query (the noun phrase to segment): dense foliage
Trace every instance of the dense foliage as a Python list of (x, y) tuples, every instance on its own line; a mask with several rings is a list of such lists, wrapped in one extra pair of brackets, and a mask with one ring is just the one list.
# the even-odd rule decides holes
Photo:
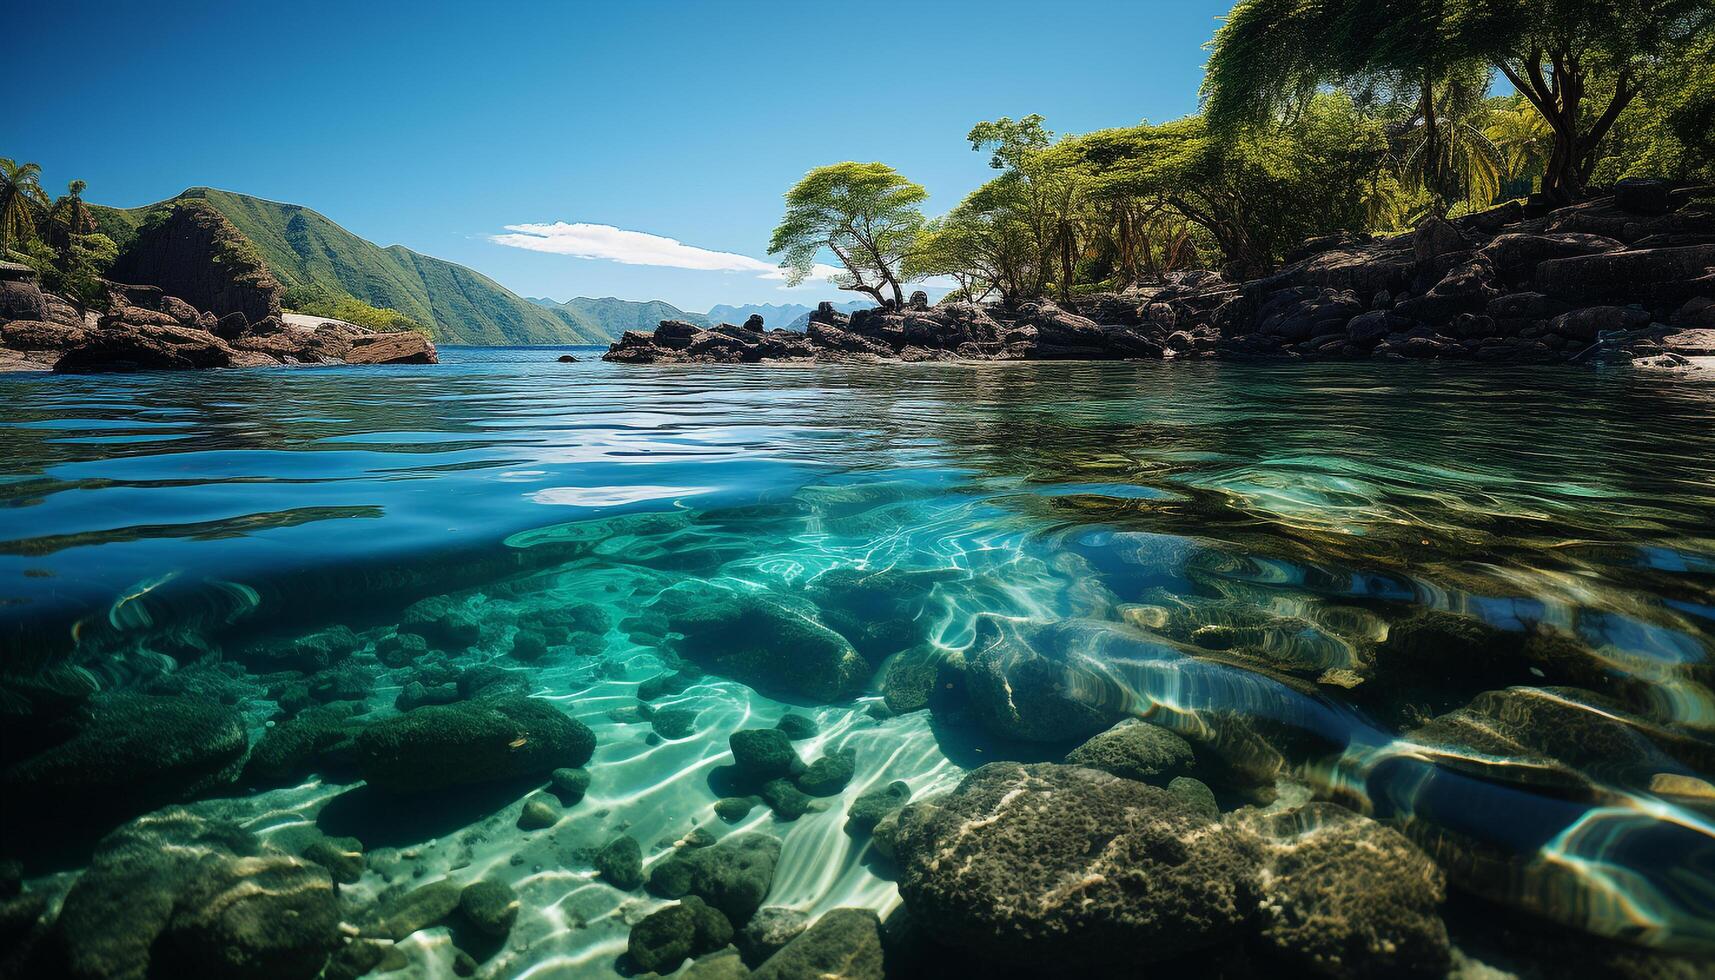
[(283, 305), (287, 311), (345, 321), (381, 332), (411, 330), (427, 334), (431, 333), (425, 326), (394, 310), (375, 307), (348, 296), (336, 294), (316, 287), (294, 287), (283, 296)]
[(21, 262), (35, 269), (45, 287), (66, 297), (86, 310), (104, 308), (107, 298), (102, 279), (117, 257), (118, 247), (111, 238), (97, 232), (97, 223), (82, 195), (87, 185), (82, 179), (68, 182), (67, 193), (50, 202), (39, 184), (41, 169), (36, 163), (19, 164), (9, 158), (0, 158), (0, 259)]
[(848, 162), (814, 169), (786, 194), (787, 210), (769, 245), (770, 254), (785, 254), (782, 263), (790, 286), (801, 282), (815, 271), (816, 257), (825, 250), (832, 253), (844, 269), (831, 278), (838, 288), (870, 294), (876, 301), (903, 304), (902, 283), (910, 279), (903, 262), (925, 222), (919, 206), (928, 196), (922, 187), (904, 178), (885, 164)]
[[(1211, 42), (1202, 114), (1058, 139), (1039, 114), (977, 123), (966, 138), (1001, 173), (937, 218), (920, 215), (921, 188), (881, 164), (839, 164), (814, 171), (788, 195), (788, 213), (774, 239), (791, 275), (802, 278), (826, 249), (847, 266), (856, 288), (897, 302), (899, 282), (933, 277), (951, 284), (953, 299), (1018, 301), (1126, 286), (1191, 266), (1215, 267), (1242, 278), (1266, 273), (1306, 239), (1343, 231), (1385, 233), (1408, 229), (1430, 214), (1461, 214), (1536, 193), (1563, 202), (1628, 176), (1715, 181), (1715, 0), (1436, 0), (1239, 0)], [(889, 247), (878, 254), (857, 249), (863, 267), (854, 269), (851, 243), (837, 237), (861, 226), (849, 186), (860, 174), (904, 193), (889, 202)], [(1490, 94), (1507, 81), (1512, 94)]]

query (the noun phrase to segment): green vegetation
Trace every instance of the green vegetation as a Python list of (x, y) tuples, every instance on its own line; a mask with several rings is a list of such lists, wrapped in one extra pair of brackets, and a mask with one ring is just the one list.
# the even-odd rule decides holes
[[(201, 200), (219, 211), (250, 241), (274, 276), (287, 288), (286, 305), (308, 311), (306, 304), (353, 301), (366, 308), (392, 312), (444, 343), (503, 344), (539, 344), (607, 341), (608, 335), (532, 304), (473, 270), (397, 246), (383, 248), (357, 237), (321, 215), (306, 208), (208, 188), (195, 188), (161, 204), (126, 210), (92, 207), (99, 227), (122, 246), (133, 238), (146, 216), (180, 200)], [(316, 307), (312, 314), (351, 319)]]
[[(63, 295), (83, 309), (104, 308), (108, 299), (102, 279), (117, 258), (118, 248), (109, 236), (99, 234), (91, 210), (81, 197), (88, 184), (80, 179), (69, 182), (67, 192), (50, 204), (39, 183), (41, 168), (35, 163), (18, 164), (10, 158), (0, 158), (0, 259), (20, 261), (35, 269), (46, 289)], [(38, 237), (45, 227), (46, 237)]]
[(633, 302), (610, 297), (600, 298), (577, 297), (562, 303), (547, 301), (532, 301), (549, 310), (583, 335), (616, 338), (629, 330), (650, 332), (663, 320), (672, 319), (702, 323), (702, 318), (661, 301)]
[[(952, 299), (999, 299), (1005, 303), (1124, 287), (1198, 265), (1246, 279), (1268, 273), (1304, 240), (1344, 232), (1393, 234), (1432, 215), (1457, 216), (1539, 192), (1548, 203), (1565, 203), (1627, 176), (1715, 181), (1715, 3), (1710, 0), (1437, 0), (1239, 0), (1211, 42), (1203, 112), (1181, 119), (1058, 138), (1037, 114), (978, 123), (965, 137), (1001, 173), (937, 218), (923, 215), (921, 189), (882, 164), (842, 163), (814, 170), (787, 194), (787, 212), (771, 244), (795, 282), (805, 276), (824, 249), (846, 266), (849, 287), (898, 303), (899, 283), (933, 276), (953, 280)], [(866, 247), (865, 234), (879, 228), (889, 235), (879, 254)], [(1517, 94), (1492, 97), (1491, 78), (1510, 79)]]
[(925, 190), (884, 164), (847, 162), (814, 169), (787, 193), (787, 213), (772, 235), (769, 254), (783, 254), (788, 285), (798, 285), (813, 272), (817, 255), (825, 248), (837, 258), (845, 270), (831, 279), (838, 288), (866, 293), (882, 304), (887, 298), (886, 289), (895, 305), (903, 305), (902, 282), (910, 280), (904, 261), (925, 221), (918, 206), (928, 197)]
[(313, 287), (297, 287), (287, 291), (283, 299), (283, 305), (287, 311), (349, 322), (377, 331), (391, 331), (410, 330), (426, 334), (432, 333), (427, 327), (394, 310), (375, 307), (345, 295), (333, 293)]

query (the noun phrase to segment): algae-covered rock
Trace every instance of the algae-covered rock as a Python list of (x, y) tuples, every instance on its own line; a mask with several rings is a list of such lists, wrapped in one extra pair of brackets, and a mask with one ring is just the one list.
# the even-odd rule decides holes
[(787, 779), (777, 778), (764, 783), (759, 791), (762, 799), (780, 820), (794, 820), (811, 811), (816, 805), (813, 798)]
[(1173, 732), (1137, 719), (1126, 719), (1104, 732), (1092, 737), (1066, 756), (1066, 763), (1095, 768), (1126, 778), (1149, 782), (1158, 781), (1193, 768), (1195, 760), (1190, 744)]
[(924, 644), (904, 651), (887, 662), (881, 685), (886, 706), (897, 715), (943, 705), (957, 700), (963, 695), (965, 664), (963, 655)]
[(367, 935), (383, 936), (398, 942), (413, 933), (439, 924), (460, 907), (462, 889), (451, 880), (443, 879), (396, 895), (382, 902), (362, 931)]
[(720, 819), (728, 823), (735, 823), (744, 819), (761, 801), (758, 797), (727, 797), (716, 801), (714, 808), (714, 812)]
[(986, 616), (978, 618), (975, 644), (967, 654), (966, 691), (971, 711), (995, 736), (1022, 741), (1057, 742), (1086, 738), (1109, 727), (1120, 718), (1119, 704), (1109, 704), (1102, 680), (1106, 675), (1092, 654), (1104, 640), (1116, 636), (1117, 626), (1071, 621), (1043, 626), (1029, 626)]
[(633, 927), (628, 942), (628, 952), (634, 964), (643, 970), (665, 973), (675, 971), (687, 958), (723, 948), (732, 938), (732, 924), (722, 913), (695, 897), (688, 897), (680, 903), (668, 906), (650, 914)]
[(310, 709), (265, 730), (252, 749), (244, 771), (247, 781), (260, 785), (277, 785), (298, 779), (312, 770), (327, 752), (350, 744), (357, 730), (344, 715), (325, 709)]
[(1443, 874), (1433, 861), (1399, 832), (1334, 804), (1311, 804), (1282, 814), (1246, 814), (1237, 821), (1267, 840), (1265, 872), (1261, 877), (1260, 936), (1272, 955), (1297, 968), (1342, 980), (1445, 976), (1451, 959), (1449, 937), (1437, 910), (1446, 895)]
[(321, 866), (271, 850), (238, 825), (205, 819), (178, 808), (143, 817), (105, 837), (65, 898), (51, 936), (67, 976), (79, 978), (166, 976), (249, 976), (286, 979), (316, 977), (339, 942), (339, 907), (331, 878)]
[(834, 796), (841, 792), (854, 776), (856, 768), (856, 752), (851, 749), (843, 749), (829, 753), (808, 766), (797, 778), (796, 782), (799, 789), (812, 796), (819, 797)]
[(546, 829), (554, 826), (558, 823), (560, 815), (553, 805), (543, 799), (534, 798), (526, 801), (520, 812), (517, 825), (520, 829), (528, 831)]
[(882, 818), (904, 806), (910, 800), (911, 791), (908, 785), (902, 781), (895, 781), (885, 786), (879, 787), (861, 795), (855, 800), (848, 811), (847, 825), (859, 830), (872, 831)]
[(141, 695), (118, 695), (94, 699), (86, 712), (66, 721), (70, 736), (9, 766), (0, 779), (0, 800), (9, 850), (27, 835), (98, 832), (166, 804), (189, 800), (237, 780), (249, 742), (241, 718), (231, 707), (184, 698)]
[(393, 793), (411, 793), (579, 767), (590, 759), (596, 741), (593, 732), (546, 701), (516, 696), (502, 696), (444, 706), (429, 706), (369, 726), (356, 738), (353, 755), (361, 773), (370, 784)]
[(696, 710), (681, 708), (669, 708), (655, 712), (650, 719), (652, 730), (664, 739), (675, 740), (687, 738), (695, 732)]
[(803, 714), (789, 713), (783, 715), (777, 722), (775, 727), (784, 733), (791, 740), (795, 741), (813, 737), (819, 732), (819, 727), (815, 720)]
[(362, 645), (355, 633), (348, 626), (336, 625), (297, 637), (267, 640), (251, 645), (239, 654), (238, 658), (259, 672), (290, 670), (311, 673), (334, 666), (351, 656)]
[(349, 837), (322, 837), (312, 842), (303, 849), (301, 856), (327, 869), (334, 881), (344, 884), (355, 883), (361, 876), (364, 869), (364, 852), (361, 844), (357, 839)]
[(843, 636), (818, 622), (814, 605), (790, 598), (739, 594), (715, 587), (671, 589), (656, 601), (666, 612), (669, 630), (682, 636), (674, 648), (684, 657), (764, 691), (778, 691), (826, 703), (842, 700), (858, 693), (866, 681), (871, 667)]
[(651, 869), (649, 884), (651, 892), (666, 898), (680, 898), (687, 894), (698, 896), (722, 912), (734, 923), (745, 923), (762, 904), (772, 883), (781, 848), (780, 840), (764, 834), (746, 833), (730, 837), (711, 847), (680, 850)]
[(824, 914), (807, 930), (792, 940), (755, 970), (752, 976), (761, 980), (794, 980), (817, 977), (838, 977), (844, 980), (885, 980), (880, 920), (872, 909), (840, 908)]
[(1243, 939), (1256, 901), (1261, 848), (1253, 836), (1224, 828), (1164, 789), (1087, 768), (1048, 764), (994, 763), (973, 771), (948, 795), (900, 810), (893, 848), (901, 870), (898, 888), (910, 911), (932, 925), (942, 942), (1019, 969), (1102, 970), (1161, 960)]
[(1212, 819), (1220, 817), (1220, 809), (1213, 791), (1204, 783), (1194, 778), (1182, 776), (1178, 776), (1169, 781), (1167, 789), (1186, 803), (1194, 810)]
[(641, 887), (644, 882), (641, 845), (631, 836), (621, 835), (612, 840), (597, 852), (594, 862), (601, 877), (617, 888), (628, 891)]
[(803, 769), (803, 764), (794, 750), (786, 733), (778, 729), (745, 729), (733, 733), (729, 738), (729, 743), (736, 765), (747, 778), (758, 781), (794, 775)]
[(801, 910), (775, 906), (759, 909), (737, 935), (738, 948), (753, 965), (761, 963), (803, 933), (809, 926), (809, 915)]
[(477, 643), (481, 637), (481, 623), (458, 603), (445, 596), (438, 596), (420, 600), (405, 609), (398, 625), (398, 633), (420, 635), (429, 646), (455, 653), (462, 651)]
[(698, 958), (681, 975), (681, 980), (746, 980), (752, 973), (742, 960), (739, 950), (728, 948)]
[(474, 928), (491, 937), (502, 938), (509, 934), (520, 910), (520, 901), (511, 886), (502, 881), (490, 879), (470, 884), (460, 893), (458, 911)]
[(586, 794), (592, 778), (588, 771), (582, 768), (563, 767), (553, 770), (549, 775), (549, 788), (560, 800), (562, 805), (570, 807), (581, 801)]

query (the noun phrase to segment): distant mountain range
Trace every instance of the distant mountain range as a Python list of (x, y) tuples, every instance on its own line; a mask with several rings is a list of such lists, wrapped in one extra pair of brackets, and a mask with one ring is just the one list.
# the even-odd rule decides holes
[[(718, 306), (705, 315), (687, 312), (661, 301), (628, 301), (615, 298), (526, 299), (467, 267), (430, 257), (399, 245), (382, 247), (354, 235), (321, 214), (301, 206), (274, 202), (234, 192), (198, 187), (159, 203), (128, 209), (91, 206), (100, 231), (124, 248), (150, 214), (186, 199), (202, 199), (222, 213), (257, 248), (269, 270), (286, 288), (286, 306), (301, 297), (350, 298), (381, 309), (393, 310), (426, 327), (437, 342), (452, 344), (607, 344), (627, 330), (652, 331), (662, 319), (679, 319), (701, 324), (724, 322), (740, 324), (752, 313), (761, 313), (769, 327), (791, 326), (802, 331), (813, 308), (802, 304)], [(872, 304), (860, 301), (838, 305), (845, 312)]]

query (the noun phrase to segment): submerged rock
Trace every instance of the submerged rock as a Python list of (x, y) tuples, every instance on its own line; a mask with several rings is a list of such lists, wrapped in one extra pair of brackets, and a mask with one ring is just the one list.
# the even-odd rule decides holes
[(829, 753), (808, 766), (796, 779), (797, 787), (811, 796), (824, 797), (838, 795), (852, 779), (856, 770), (856, 752), (851, 749), (843, 749)]
[(813, 737), (819, 732), (819, 727), (814, 719), (804, 715), (789, 713), (782, 716), (777, 722), (775, 728), (786, 734), (788, 739), (795, 741)]
[(628, 942), (628, 952), (634, 964), (643, 970), (666, 974), (676, 970), (687, 958), (721, 949), (732, 940), (733, 926), (722, 913), (695, 897), (688, 897), (681, 902), (661, 909), (646, 917), (633, 927)]
[(804, 765), (794, 750), (786, 733), (777, 729), (746, 729), (735, 732), (729, 737), (729, 745), (733, 754), (735, 764), (745, 777), (758, 781), (795, 775), (804, 769)]
[(628, 891), (641, 887), (644, 882), (641, 847), (635, 839), (622, 834), (606, 844), (595, 856), (594, 863), (601, 877), (617, 888)]
[(893, 845), (901, 871), (898, 888), (913, 916), (933, 925), (938, 940), (1020, 969), (1095, 970), (1132, 967), (1243, 939), (1255, 904), (1261, 848), (1253, 836), (1229, 832), (1164, 789), (1087, 768), (1046, 764), (994, 763), (972, 772), (952, 794), (902, 809)]
[(760, 790), (760, 797), (773, 811), (779, 819), (788, 821), (797, 819), (817, 807), (812, 796), (799, 789), (795, 784), (784, 778), (776, 778), (763, 784)]
[(525, 802), (516, 824), (520, 829), (528, 831), (546, 829), (554, 826), (558, 823), (560, 815), (554, 807), (544, 799), (532, 799)]
[(887, 815), (898, 810), (910, 801), (911, 793), (909, 786), (902, 781), (895, 781), (887, 785), (862, 794), (853, 803), (848, 812), (847, 825), (859, 830), (870, 831)]
[(394, 793), (420, 792), (583, 766), (592, 756), (596, 737), (588, 728), (544, 700), (508, 695), (444, 706), (428, 706), (369, 726), (356, 738), (353, 755), (362, 775), (370, 784)]
[(459, 911), (463, 917), (481, 932), (492, 937), (503, 938), (509, 934), (520, 910), (520, 901), (511, 886), (502, 881), (490, 879), (467, 885), (460, 894)]
[(350, 837), (324, 837), (312, 842), (302, 850), (301, 856), (327, 869), (333, 880), (342, 884), (354, 883), (360, 879), (364, 869), (364, 853), (360, 841)]
[(418, 931), (437, 925), (459, 908), (462, 894), (460, 887), (449, 879), (443, 879), (396, 895), (382, 902), (364, 929), (364, 934), (380, 936), (399, 941)]
[(809, 914), (796, 909), (776, 906), (759, 909), (737, 935), (737, 944), (744, 957), (753, 965), (761, 963), (803, 933), (809, 927)]
[(679, 850), (652, 868), (649, 877), (649, 891), (671, 900), (694, 894), (721, 911), (734, 923), (744, 924), (762, 904), (772, 883), (781, 848), (780, 840), (764, 834), (746, 833), (730, 837), (711, 847)]
[(332, 880), (321, 866), (273, 851), (240, 827), (173, 809), (142, 818), (106, 837), (66, 896), (52, 933), (67, 975), (80, 978), (164, 976), (249, 976), (269, 978), (315, 978), (339, 942), (340, 912)]
[(550, 789), (560, 800), (563, 806), (571, 807), (581, 801), (586, 794), (592, 778), (586, 769), (578, 768), (557, 768), (550, 773)]
[(760, 980), (792, 980), (815, 977), (837, 977), (843, 980), (882, 980), (885, 976), (881, 924), (875, 912), (869, 909), (838, 908), (824, 914), (807, 930), (792, 940), (755, 970), (751, 976)]
[(1108, 693), (1101, 684), (1105, 674), (1085, 649), (1116, 630), (1111, 625), (1068, 621), (1045, 626), (1024, 626), (987, 615), (978, 619), (976, 641), (967, 656), (966, 688), (972, 712), (997, 736), (1023, 741), (1054, 742), (1086, 738), (1112, 725), (1120, 716), (1119, 705), (1105, 703)]
[(165, 804), (189, 800), (236, 781), (249, 743), (241, 718), (231, 707), (184, 698), (141, 695), (115, 695), (93, 700), (87, 712), (67, 721), (71, 736), (8, 767), (0, 781), (0, 806), (4, 807), (6, 849), (21, 845), (25, 834), (47, 833), (51, 835), (102, 830)]
[(1149, 782), (1157, 782), (1192, 768), (1196, 762), (1190, 744), (1173, 732), (1137, 719), (1126, 719), (1104, 732), (1089, 739), (1066, 756), (1066, 763), (1098, 769), (1126, 778)]
[(675, 647), (686, 658), (764, 691), (780, 691), (826, 703), (843, 700), (860, 692), (871, 668), (845, 638), (817, 621), (815, 606), (800, 600), (733, 593), (720, 588), (671, 589), (656, 601), (666, 612), (669, 629), (682, 636)]

